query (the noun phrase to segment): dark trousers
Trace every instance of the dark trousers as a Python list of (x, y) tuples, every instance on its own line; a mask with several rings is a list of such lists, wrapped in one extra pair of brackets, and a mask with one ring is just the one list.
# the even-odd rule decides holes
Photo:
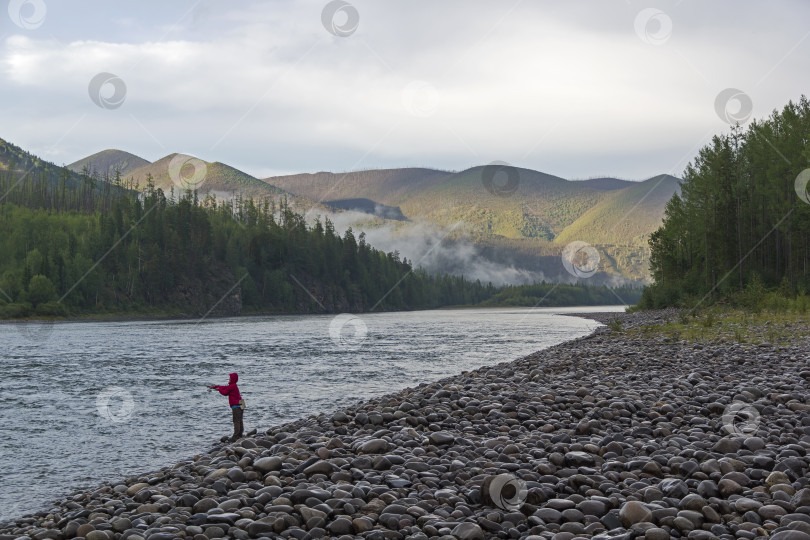
[(232, 408), (234, 428), (234, 433), (231, 439), (232, 442), (243, 436), (243, 409), (239, 407)]

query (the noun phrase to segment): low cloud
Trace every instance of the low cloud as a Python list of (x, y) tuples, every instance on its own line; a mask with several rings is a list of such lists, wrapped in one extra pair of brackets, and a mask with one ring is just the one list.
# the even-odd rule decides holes
[(480, 248), (463, 237), (463, 222), (452, 227), (444, 228), (422, 221), (398, 222), (385, 221), (365, 213), (348, 211), (336, 213), (309, 213), (307, 217), (313, 223), (318, 215), (330, 220), (342, 236), (350, 226), (357, 237), (363, 231), (367, 242), (375, 248), (387, 252), (397, 252), (418, 268), (422, 268), (431, 273), (444, 273), (463, 276), (470, 280), (479, 280), (484, 283), (491, 282), (496, 285), (513, 284), (528, 284), (548, 280), (543, 272), (529, 270), (517, 267), (513, 264), (491, 260), (483, 256)]
[(603, 260), (594, 276), (585, 279), (576, 277), (565, 270), (561, 254), (549, 257), (536, 257), (532, 259), (537, 265), (533, 268), (527, 268), (509, 259), (508, 250), (498, 250), (499, 261), (488, 257), (483, 249), (465, 236), (465, 224), (461, 221), (450, 227), (444, 227), (419, 219), (408, 221), (397, 221), (385, 220), (369, 214), (355, 211), (329, 212), (311, 210), (304, 215), (311, 225), (315, 220), (328, 218), (342, 237), (350, 226), (356, 238), (364, 232), (366, 240), (372, 247), (388, 253), (396, 251), (416, 268), (421, 268), (431, 273), (461, 275), (470, 280), (479, 280), (484, 283), (491, 282), (496, 285), (521, 285), (545, 282), (574, 284), (578, 282), (596, 286), (605, 285), (609, 287), (637, 286), (642, 283), (617, 274), (604, 271), (605, 254), (597, 247)]

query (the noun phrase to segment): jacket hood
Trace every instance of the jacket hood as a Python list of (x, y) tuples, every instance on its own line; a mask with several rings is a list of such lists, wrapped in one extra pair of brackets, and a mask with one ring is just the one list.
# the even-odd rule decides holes
[(238, 374), (236, 373), (231, 373), (230, 375), (229, 384), (234, 384), (238, 382)]

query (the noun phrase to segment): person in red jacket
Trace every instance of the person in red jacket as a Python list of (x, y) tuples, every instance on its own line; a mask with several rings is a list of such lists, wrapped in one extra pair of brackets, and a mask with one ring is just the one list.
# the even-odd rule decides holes
[[(234, 433), (229, 441), (234, 442), (243, 436), (243, 415), (242, 398), (237, 385), (238, 377), (238, 373), (231, 373), (229, 377), (229, 384), (224, 386), (216, 385), (209, 386), (209, 388), (217, 390), (223, 395), (227, 395), (230, 407), (232, 411), (234, 427)], [(227, 438), (223, 436), (223, 440)]]

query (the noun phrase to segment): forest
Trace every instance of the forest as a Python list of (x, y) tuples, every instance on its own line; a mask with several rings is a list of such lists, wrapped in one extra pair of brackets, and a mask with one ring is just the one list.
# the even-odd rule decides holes
[(490, 298), (483, 302), (482, 306), (548, 307), (571, 306), (614, 305), (635, 305), (641, 297), (642, 287), (628, 285), (612, 288), (602, 285), (590, 287), (587, 283), (577, 284), (551, 283), (546, 281), (529, 285), (507, 286), (503, 288)]
[(327, 218), (309, 225), (283, 201), (222, 200), (188, 191), (178, 196), (155, 188), (150, 180), (141, 190), (119, 177), (101, 177), (88, 171), (81, 175), (37, 161), (28, 154), (16, 152), (17, 162), (7, 163), (0, 175), (0, 236), (0, 318), (94, 314), (200, 315), (279, 312), (292, 313), (418, 309), (477, 303), (491, 296), (497, 288), (455, 276), (430, 276), (396, 253), (384, 253), (373, 248), (349, 229), (341, 237)]
[(667, 204), (663, 224), (650, 238), (651, 256), (650, 268), (654, 283), (643, 291), (640, 308), (653, 308), (672, 306), (694, 307), (719, 302), (746, 305), (770, 293), (788, 299), (806, 295), (810, 290), (810, 202), (807, 185), (810, 174), (810, 104), (804, 95), (798, 102), (790, 102), (780, 111), (774, 111), (767, 119), (751, 122), (745, 130), (737, 124), (729, 132), (714, 137), (688, 166), (683, 177), (681, 197), (676, 194)]

